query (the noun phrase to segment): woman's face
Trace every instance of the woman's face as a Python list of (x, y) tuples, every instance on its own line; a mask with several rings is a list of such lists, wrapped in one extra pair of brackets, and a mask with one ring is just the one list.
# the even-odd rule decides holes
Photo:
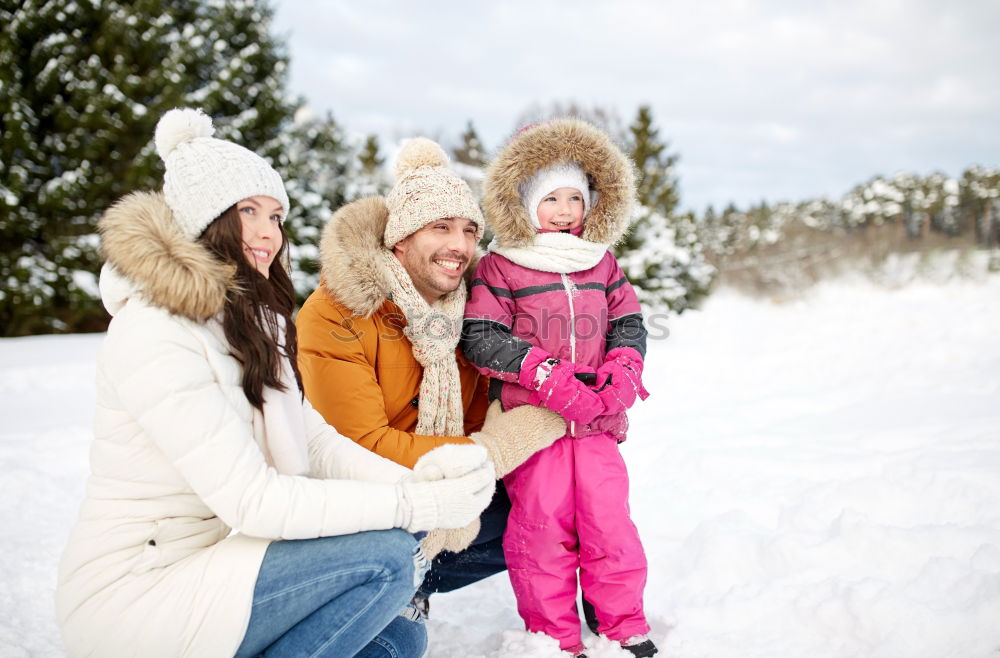
[(267, 279), (270, 266), (276, 257), (282, 245), (280, 225), (284, 219), (282, 206), (276, 199), (266, 196), (254, 196), (238, 202), (236, 206), (241, 219), (242, 229), (243, 251), (249, 263)]

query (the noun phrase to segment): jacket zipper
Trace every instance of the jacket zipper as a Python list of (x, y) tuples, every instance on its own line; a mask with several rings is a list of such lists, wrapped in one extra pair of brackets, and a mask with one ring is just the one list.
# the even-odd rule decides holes
[[(567, 296), (569, 306), (570, 318), (570, 334), (571, 360), (575, 365), (576, 361), (576, 346), (575, 323), (575, 309), (573, 299), (573, 290), (575, 287), (570, 279), (565, 273), (561, 273), (562, 282)], [(575, 421), (570, 421), (570, 435), (576, 437), (575, 428)]]

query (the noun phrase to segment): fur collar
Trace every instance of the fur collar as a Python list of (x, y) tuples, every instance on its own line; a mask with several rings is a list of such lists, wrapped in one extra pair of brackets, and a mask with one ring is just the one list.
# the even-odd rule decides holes
[(320, 259), (322, 284), (330, 295), (357, 316), (369, 317), (382, 306), (391, 289), (391, 274), (376, 255), (384, 248), (383, 237), (388, 217), (388, 209), (384, 197), (371, 197), (361, 199), (348, 204), (335, 212), (324, 229), (320, 243)]
[[(138, 292), (148, 303), (197, 322), (203, 322), (222, 311), (234, 269), (218, 261), (204, 246), (184, 236), (175, 222), (162, 194), (151, 192), (135, 192), (120, 199), (105, 212), (98, 224), (103, 254), (107, 261), (131, 286), (129, 293), (117, 290), (118, 296), (123, 297), (132, 292)], [(113, 308), (118, 300), (107, 299), (110, 288), (101, 284), (106, 307)]]
[[(320, 243), (320, 258), (322, 285), (330, 296), (348, 308), (355, 316), (370, 317), (384, 304), (392, 288), (392, 275), (377, 255), (384, 249), (383, 237), (388, 219), (388, 209), (384, 197), (370, 197), (357, 200), (342, 207), (334, 213), (324, 229)], [(477, 251), (465, 273), (466, 284), (473, 273), (480, 256)]]
[(578, 162), (590, 178), (592, 191), (598, 194), (586, 220), (581, 239), (602, 244), (613, 244), (623, 236), (631, 221), (631, 209), (635, 192), (635, 176), (633, 164), (604, 132), (579, 119), (565, 118), (533, 125), (517, 134), (505, 145), (487, 169), (484, 185), (484, 209), (486, 218), (500, 243), (506, 247), (521, 247), (531, 243), (536, 231), (520, 198), (518, 186), (542, 168), (569, 161)]

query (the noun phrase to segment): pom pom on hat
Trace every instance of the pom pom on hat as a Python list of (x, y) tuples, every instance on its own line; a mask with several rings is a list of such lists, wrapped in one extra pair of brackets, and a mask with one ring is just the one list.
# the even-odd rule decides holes
[(163, 187), (164, 197), (173, 214), (174, 220), (186, 236), (192, 239), (197, 238), (214, 219), (241, 200), (256, 196), (266, 196), (278, 200), (287, 216), (289, 208), (288, 196), (280, 176), (265, 160), (251, 151), (232, 142), (212, 137), (214, 130), (212, 119), (198, 109), (183, 108), (168, 111), (157, 124), (154, 137), (156, 150), (164, 162), (166, 170)]
[(156, 127), (155, 134), (155, 147), (161, 159), (166, 160), (169, 155), (179, 144), (203, 137), (211, 137), (214, 133), (214, 128), (211, 118), (198, 109), (183, 108), (170, 110), (161, 118)]
[(481, 238), (484, 227), (484, 221), (480, 208), (467, 183), (448, 168), (449, 159), (444, 150), (435, 142), (419, 136), (406, 142), (399, 153), (394, 168), (398, 180), (386, 198), (389, 214), (383, 238), (384, 245), (391, 249), (396, 243), (417, 231), (429, 223), (443, 218), (454, 217), (469, 219), (477, 225), (477, 240)]
[(394, 173), (397, 180), (402, 178), (408, 173), (421, 167), (446, 167), (449, 163), (449, 158), (440, 145), (429, 139), (422, 137), (417, 137), (406, 142), (399, 153), (394, 168)]

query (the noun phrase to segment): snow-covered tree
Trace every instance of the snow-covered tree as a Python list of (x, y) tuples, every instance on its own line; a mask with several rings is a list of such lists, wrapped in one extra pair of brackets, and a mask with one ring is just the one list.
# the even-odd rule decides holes
[(319, 257), (318, 246), (321, 233), (332, 212), (353, 198), (349, 180), (356, 169), (354, 151), (341, 128), (329, 112), (325, 118), (315, 118), (306, 110), (300, 110), (296, 115), (296, 120), (284, 129), (279, 138), (280, 147), (275, 162), (282, 175), (289, 194), (291, 206), (285, 227), (289, 240), (290, 271), (300, 302), (316, 288), (319, 278)]
[(452, 155), (455, 162), (475, 167), (484, 167), (486, 163), (486, 151), (476, 130), (471, 120), (469, 120), (463, 133), (460, 137), (460, 142), (459, 146), (453, 149)]
[(1000, 246), (1000, 170), (975, 166), (966, 170), (958, 181), (958, 210), (960, 218), (959, 223), (963, 228), (972, 227), (978, 243), (984, 246), (996, 248)]
[(99, 260), (95, 223), (101, 212), (115, 199), (132, 190), (158, 187), (163, 171), (151, 142), (155, 123), (166, 110), (179, 106), (199, 106), (216, 119), (218, 136), (233, 139), (273, 158), (280, 149), (279, 128), (293, 110), (284, 93), (287, 62), (284, 46), (269, 35), (271, 10), (265, 0), (75, 0), (25, 0), (0, 6), (0, 281), (0, 330), (4, 335), (100, 329), (106, 321), (95, 286)]
[(659, 138), (659, 129), (654, 126), (651, 109), (642, 105), (629, 129), (627, 149), (637, 168), (638, 200), (632, 229), (614, 249), (619, 262), (637, 290), (641, 302), (652, 308), (669, 309), (679, 312), (693, 306), (707, 294), (716, 269), (706, 261), (699, 238), (697, 222), (691, 213), (677, 214), (679, 192), (674, 168), (677, 157), (668, 152), (668, 144)]

